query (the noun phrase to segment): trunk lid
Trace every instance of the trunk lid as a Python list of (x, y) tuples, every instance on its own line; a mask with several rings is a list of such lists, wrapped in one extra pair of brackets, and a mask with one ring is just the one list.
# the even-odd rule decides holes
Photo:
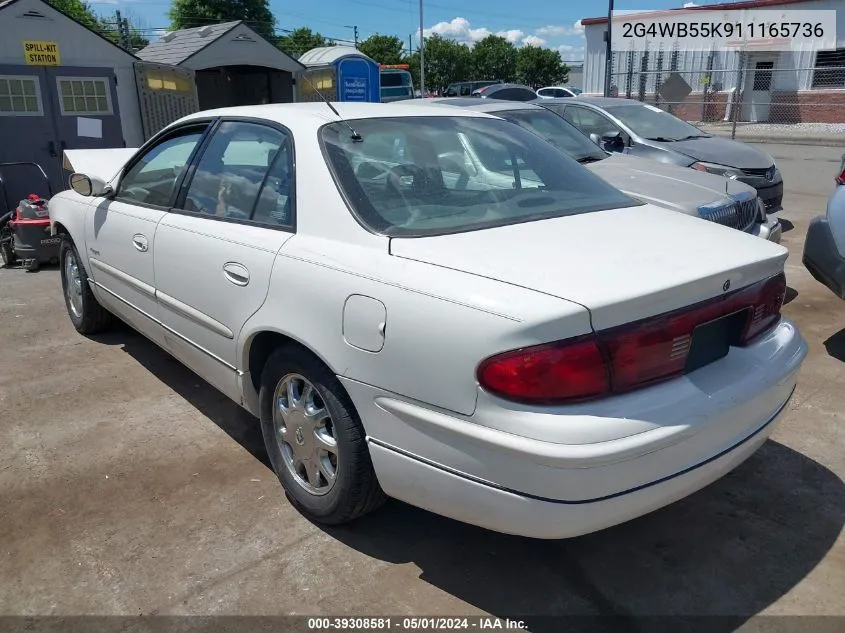
[(788, 251), (783, 247), (717, 224), (650, 205), (643, 205), (448, 235), (418, 238), (392, 238), (390, 245), (392, 255), (490, 278), (578, 303), (590, 310), (593, 327), (600, 330), (634, 321), (696, 303), (761, 280), (782, 271)]

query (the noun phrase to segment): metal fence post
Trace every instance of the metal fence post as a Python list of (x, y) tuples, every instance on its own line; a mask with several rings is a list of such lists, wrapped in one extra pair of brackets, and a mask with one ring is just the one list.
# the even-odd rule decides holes
[(736, 124), (742, 108), (744, 99), (743, 98), (744, 84), (746, 72), (745, 68), (747, 55), (745, 45), (739, 54), (738, 67), (738, 71), (736, 95), (734, 108), (732, 108), (732, 120), (731, 139), (734, 140), (736, 136)]

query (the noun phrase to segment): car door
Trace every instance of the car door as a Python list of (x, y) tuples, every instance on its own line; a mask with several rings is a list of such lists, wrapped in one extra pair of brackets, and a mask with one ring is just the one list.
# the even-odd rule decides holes
[(159, 138), (133, 158), (121, 175), (114, 195), (93, 200), (86, 219), (85, 244), (88, 252), (89, 274), (93, 280), (98, 297), (105, 306), (159, 344), (165, 342), (159, 323), (158, 303), (155, 296), (154, 247), (157, 224), (166, 214), (175, 197), (177, 187), (209, 124), (183, 126)]
[(172, 354), (229, 397), (239, 400), (237, 344), (238, 335), (246, 320), (260, 308), (265, 299), (276, 254), (294, 232), (293, 144), (291, 135), (284, 128), (256, 121), (222, 120), (216, 128), (184, 183), (175, 209), (160, 220), (156, 234), (155, 271), (157, 298), (167, 346)]

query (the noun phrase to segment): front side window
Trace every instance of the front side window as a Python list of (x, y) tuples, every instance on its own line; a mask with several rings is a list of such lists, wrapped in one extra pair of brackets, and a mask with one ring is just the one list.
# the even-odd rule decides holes
[(135, 162), (121, 179), (117, 191), (116, 198), (129, 202), (164, 207), (169, 206), (177, 183), (185, 172), (192, 155), (204, 132), (206, 125), (189, 127), (169, 136), (148, 150), (139, 160)]
[(450, 233), (630, 206), (638, 204), (537, 135), (502, 119), (465, 116), (379, 118), (359, 120), (351, 123), (364, 139), (353, 141), (348, 128), (342, 123), (328, 124), (321, 129), (320, 140), (337, 185), (358, 219), (372, 231), (393, 236), (419, 236)]
[[(278, 164), (280, 151), (287, 136), (279, 130), (264, 125), (240, 122), (224, 122), (220, 126), (202, 154), (190, 183), (183, 207), (186, 211), (239, 220), (251, 220), (260, 191), (272, 168)], [(268, 198), (264, 203), (262, 213), (265, 218), (284, 216), (287, 199), (280, 201), (268, 193)], [(285, 174), (277, 170), (282, 167), (276, 167), (272, 186), (284, 179)], [(280, 162), (286, 166), (290, 154), (285, 153)]]

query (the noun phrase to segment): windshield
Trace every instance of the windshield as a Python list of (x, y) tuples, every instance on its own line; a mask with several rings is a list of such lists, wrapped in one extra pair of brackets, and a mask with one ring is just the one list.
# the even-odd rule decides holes
[(409, 73), (401, 72), (383, 72), (380, 76), (380, 82), (382, 87), (389, 87), (410, 86), (411, 82)]
[(607, 158), (607, 154), (599, 148), (583, 134), (568, 122), (559, 116), (543, 109), (521, 110), (502, 111), (493, 113), (540, 136), (579, 162), (593, 162)]
[(610, 106), (605, 108), (607, 112), (621, 121), (636, 134), (650, 140), (678, 141), (688, 138), (704, 137), (708, 136), (697, 128), (653, 106), (652, 105), (630, 105)]
[(584, 168), (568, 156), (534, 134), (508, 122), (490, 117), (443, 116), (439, 117), (406, 117), (366, 119), (350, 122), (364, 140), (354, 142), (348, 127), (340, 121), (321, 128), (320, 139), (336, 183), (356, 217), (371, 230), (391, 236), (419, 236), (445, 234), (630, 206), (639, 204)]

